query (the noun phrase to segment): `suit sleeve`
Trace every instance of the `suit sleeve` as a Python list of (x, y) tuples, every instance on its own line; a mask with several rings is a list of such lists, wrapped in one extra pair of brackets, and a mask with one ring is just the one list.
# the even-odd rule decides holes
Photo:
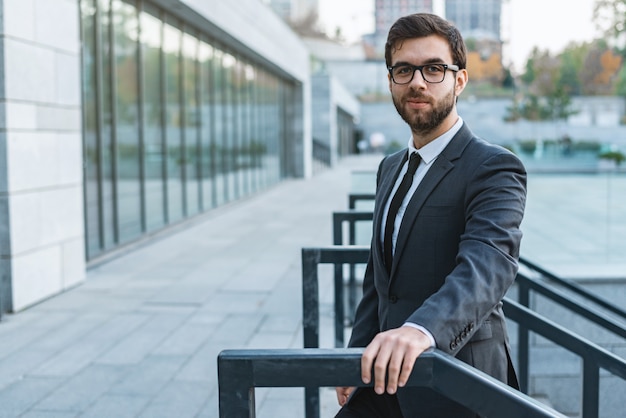
[[(439, 349), (455, 355), (478, 329), (482, 323), (496, 308), (513, 282), (517, 273), (520, 242), (522, 235), (520, 228), (526, 200), (526, 172), (521, 162), (512, 153), (501, 151), (488, 157), (476, 167), (466, 184), (464, 199), (465, 229), (460, 239), (454, 268), (446, 278), (442, 286), (406, 319), (423, 326), (432, 333)], [(464, 337), (459, 343), (459, 334)]]

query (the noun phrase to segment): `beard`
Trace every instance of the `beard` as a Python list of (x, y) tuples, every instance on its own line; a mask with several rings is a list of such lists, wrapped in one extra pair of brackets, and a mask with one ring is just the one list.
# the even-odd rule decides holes
[(456, 99), (454, 95), (454, 88), (452, 88), (449, 93), (439, 101), (432, 104), (432, 110), (415, 110), (404, 107), (408, 99), (426, 99), (426, 96), (416, 92), (412, 88), (404, 97), (397, 97), (392, 94), (392, 100), (397, 111), (402, 118), (409, 126), (412, 132), (418, 135), (426, 135), (431, 133), (438, 128), (454, 108)]

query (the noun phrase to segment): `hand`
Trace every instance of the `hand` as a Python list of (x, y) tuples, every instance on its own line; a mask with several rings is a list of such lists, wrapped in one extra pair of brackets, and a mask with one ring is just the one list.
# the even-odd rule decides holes
[(394, 394), (398, 387), (403, 387), (407, 382), (418, 356), (430, 347), (430, 339), (421, 331), (408, 325), (398, 328), (379, 333), (366, 348), (362, 356), (361, 363), (362, 380), (365, 384), (369, 384), (371, 377), (371, 371), (373, 365), (375, 378), (374, 389), (377, 394), (383, 394), (385, 390), (385, 377), (388, 372), (386, 391), (390, 394)]
[(341, 407), (343, 407), (347, 401), (348, 398), (352, 392), (355, 388), (353, 387), (337, 387), (335, 388), (338, 402)]

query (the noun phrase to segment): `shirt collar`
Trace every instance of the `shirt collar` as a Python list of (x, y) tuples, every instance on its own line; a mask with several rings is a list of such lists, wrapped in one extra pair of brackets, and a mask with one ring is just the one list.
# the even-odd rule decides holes
[(463, 124), (463, 119), (459, 116), (453, 127), (418, 150), (414, 146), (412, 138), (409, 139), (408, 148), (409, 157), (413, 152), (417, 152), (420, 156), (423, 162), (428, 165), (428, 164), (432, 163), (445, 148), (460, 129)]

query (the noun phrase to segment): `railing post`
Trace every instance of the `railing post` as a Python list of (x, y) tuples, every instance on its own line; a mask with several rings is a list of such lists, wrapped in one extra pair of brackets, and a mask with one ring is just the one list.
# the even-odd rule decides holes
[(340, 348), (344, 346), (344, 320), (345, 316), (344, 303), (344, 288), (343, 265), (342, 263), (335, 263), (334, 292), (334, 312), (335, 334), (335, 347)]
[[(334, 266), (335, 294), (335, 347), (343, 347), (344, 339), (343, 331), (345, 312), (343, 311), (344, 307), (344, 292), (343, 285), (344, 281), (343, 272), (343, 264), (336, 263)], [(343, 245), (343, 236), (343, 217), (337, 213), (333, 213), (333, 245)], [(350, 295), (351, 293), (351, 289), (349, 289)], [(338, 306), (339, 303), (342, 306)]]
[(221, 353), (218, 357), (218, 382), (219, 414), (220, 418), (255, 418), (256, 414), (255, 403), (255, 389), (252, 381), (253, 373), (252, 362), (244, 360), (224, 362), (220, 361)]
[(582, 408), (582, 417), (587, 418), (598, 418), (599, 414), (599, 389), (600, 383), (599, 366), (585, 357), (583, 357), (583, 374), (582, 379), (583, 385)]
[[(320, 259), (320, 250), (302, 248), (302, 289), (303, 311), (303, 338), (304, 348), (319, 348), (319, 290), (317, 266)], [(319, 406), (320, 402), (319, 392), (319, 388), (315, 387), (305, 387), (305, 414), (306, 418), (319, 418), (320, 414)]]
[[(529, 388), (529, 357), (530, 347), (529, 328), (519, 321), (518, 326), (518, 377), (521, 391), (528, 394)], [(519, 304), (529, 309), (530, 299), (530, 289), (528, 285), (521, 281), (517, 281), (518, 285), (518, 300)]]

